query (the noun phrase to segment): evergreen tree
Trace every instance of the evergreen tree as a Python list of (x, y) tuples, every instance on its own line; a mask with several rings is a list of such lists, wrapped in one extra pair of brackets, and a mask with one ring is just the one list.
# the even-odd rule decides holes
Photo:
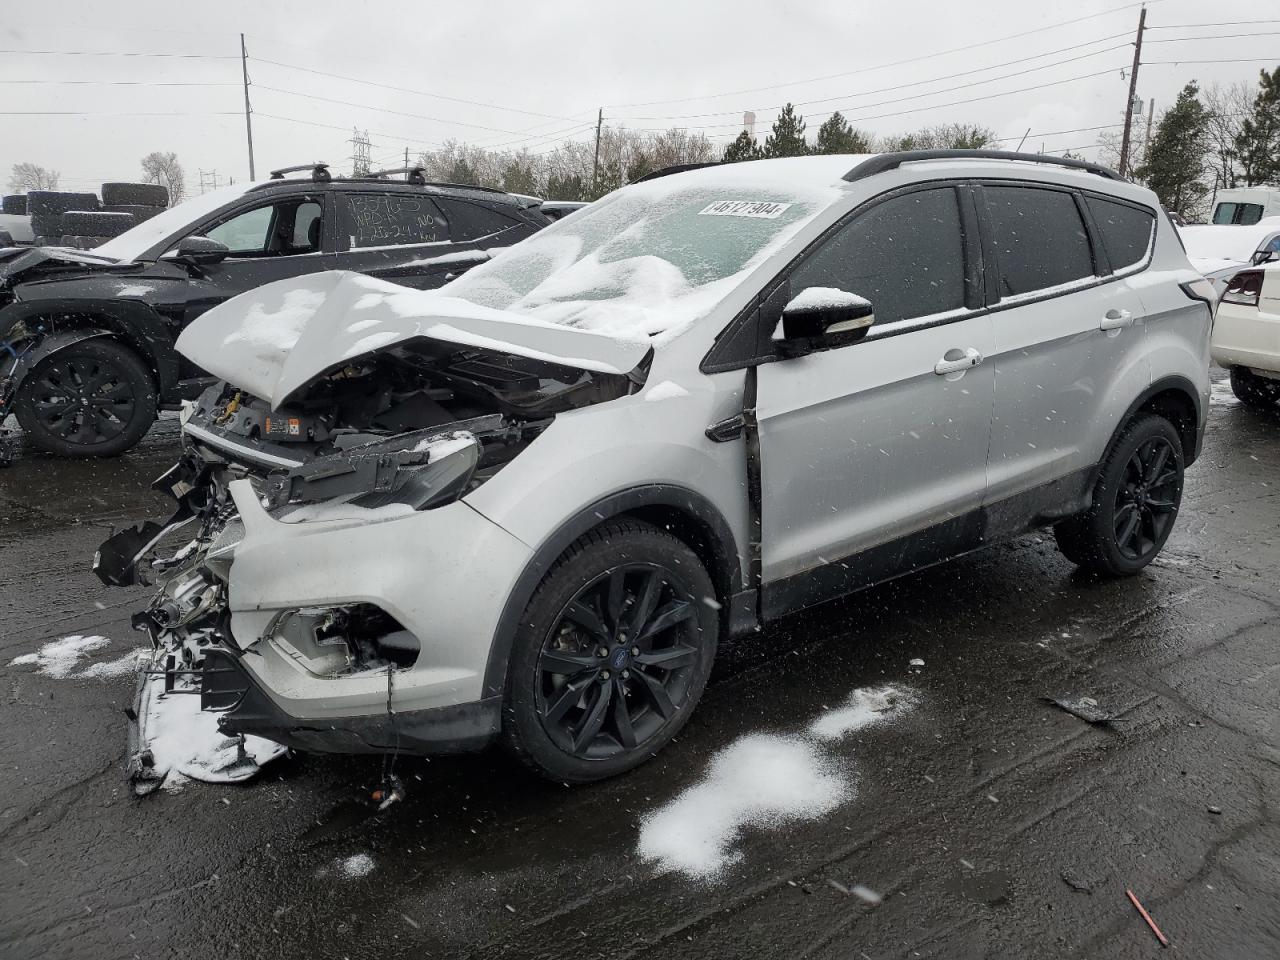
[(805, 138), (806, 125), (802, 117), (797, 115), (792, 104), (787, 103), (775, 121), (770, 134), (767, 138), (763, 150), (763, 156), (769, 158), (804, 156), (810, 151)]
[(511, 159), (503, 171), (502, 180), (502, 188), (511, 194), (535, 195), (539, 187), (532, 163), (527, 156), (518, 156)]
[(1236, 156), (1243, 173), (1246, 186), (1271, 183), (1280, 184), (1280, 65), (1269, 74), (1265, 69), (1261, 71), (1258, 91), (1254, 101), (1252, 114), (1243, 121), (1235, 140)]
[(734, 141), (725, 148), (722, 158), (722, 162), (728, 163), (759, 159), (761, 155), (761, 151), (755, 138), (747, 130), (743, 130)]
[(571, 174), (551, 174), (548, 178), (544, 193), (545, 199), (556, 200), (567, 200), (576, 201), (589, 199), (590, 183), (579, 173)]
[(871, 139), (860, 131), (854, 129), (838, 110), (830, 116), (820, 127), (813, 152), (819, 154), (858, 154), (871, 152)]
[(1198, 98), (1199, 88), (1193, 80), (1182, 89), (1173, 107), (1163, 113), (1143, 166), (1134, 170), (1134, 176), (1143, 181), (1154, 191), (1168, 210), (1191, 217), (1209, 192), (1204, 175), (1209, 146), (1207, 136), (1209, 118), (1208, 113)]
[(467, 185), (479, 185), (479, 180), (475, 171), (465, 158), (459, 156), (446, 172), (446, 181), (451, 183)]

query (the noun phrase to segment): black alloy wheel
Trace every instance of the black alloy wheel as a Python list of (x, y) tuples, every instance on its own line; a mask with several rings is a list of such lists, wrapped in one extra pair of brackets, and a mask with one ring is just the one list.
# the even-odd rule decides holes
[(650, 563), (621, 564), (593, 579), (566, 604), (547, 638), (539, 660), (538, 712), (548, 736), (566, 753), (582, 759), (606, 759), (642, 746), (684, 706), (699, 657), (695, 599), (686, 594), (671, 571)]
[(1140, 413), (1119, 433), (1100, 465), (1088, 510), (1058, 523), (1053, 529), (1061, 552), (1075, 564), (1107, 577), (1129, 576), (1140, 572), (1162, 549), (1173, 528), (1181, 502), (1184, 473), (1183, 449), (1179, 432), (1168, 419), (1153, 413)]
[(1142, 561), (1154, 555), (1167, 537), (1179, 504), (1181, 489), (1181, 472), (1178, 466), (1178, 457), (1168, 439), (1157, 436), (1147, 441), (1135, 450), (1125, 465), (1123, 487), (1118, 491), (1113, 514), (1113, 526), (1117, 547), (1123, 556), (1134, 561)]
[(580, 538), (557, 560), (529, 601), (517, 627), (508, 668), (502, 732), (507, 746), (519, 759), (541, 775), (560, 782), (584, 783), (615, 775), (639, 765), (663, 747), (687, 722), (709, 677), (721, 628), (720, 607), (712, 580), (695, 553), (671, 533), (635, 519), (612, 521)]
[(14, 410), (29, 440), (36, 446), (51, 453), (72, 457), (113, 456), (135, 445), (156, 417), (156, 401), (149, 371), (135, 354), (111, 340), (97, 338), (80, 342), (56, 352), (37, 365), (20, 384)]

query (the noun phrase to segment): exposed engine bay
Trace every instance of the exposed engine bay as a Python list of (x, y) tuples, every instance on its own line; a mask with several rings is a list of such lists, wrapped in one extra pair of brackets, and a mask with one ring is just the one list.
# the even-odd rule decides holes
[[(219, 731), (241, 740), (228, 766), (249, 776), (256, 770), (253, 751), (244, 749), (244, 734), (229, 713), (246, 694), (236, 662), (244, 650), (230, 630), (229, 571), (245, 531), (230, 486), (244, 479), (271, 518), (282, 523), (381, 521), (454, 502), (493, 476), (539, 436), (559, 412), (627, 395), (643, 385), (643, 371), (622, 375), (591, 372), (555, 363), (418, 339), (328, 371), (293, 393), (278, 409), (225, 382), (211, 387), (184, 411), (181, 459), (153, 485), (177, 501), (175, 513), (165, 522), (149, 521), (116, 534), (101, 544), (93, 569), (109, 585), (155, 584), (158, 592), (132, 623), (151, 637), (154, 653), (140, 670), (137, 700), (131, 719), (130, 773), (140, 793), (153, 789), (165, 776), (149, 746), (157, 733), (146, 728), (155, 700), (180, 694), (199, 696), (203, 710), (221, 711)], [(281, 615), (263, 638), (315, 677), (343, 677), (381, 671), (390, 685), (395, 671), (413, 666), (420, 652), (419, 641), (389, 614), (372, 604), (358, 603), (337, 607), (293, 610)]]

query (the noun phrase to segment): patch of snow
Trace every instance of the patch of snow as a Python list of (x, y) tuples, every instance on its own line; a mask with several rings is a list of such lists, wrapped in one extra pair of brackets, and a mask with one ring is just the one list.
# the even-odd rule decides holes
[(456, 431), (449, 436), (443, 437), (429, 437), (422, 440), (412, 448), (413, 452), (430, 451), (429, 463), (442, 459), (478, 443), (474, 435), (465, 431)]
[(117, 292), (117, 296), (124, 297), (139, 297), (154, 292), (155, 287), (143, 284), (131, 284), (120, 288)]
[(813, 744), (799, 739), (768, 735), (751, 735), (738, 740), (714, 756), (705, 778), (643, 821), (639, 843), (640, 856), (655, 861), (661, 869), (679, 871), (696, 878), (711, 878), (742, 856), (731, 848), (743, 828), (749, 825), (779, 827), (795, 821), (815, 820), (836, 808), (851, 793), (851, 784)]
[(915, 704), (914, 693), (892, 684), (880, 687), (855, 689), (844, 706), (824, 713), (812, 722), (808, 729), (809, 734), (823, 741), (837, 740), (850, 733), (891, 720)]
[(132, 675), (136, 670), (140, 654), (145, 652), (141, 649), (137, 649), (114, 660), (90, 664), (80, 673), (75, 675), (75, 679), (84, 679), (91, 678), (104, 679)]
[(870, 302), (861, 296), (836, 288), (815, 286), (804, 289), (787, 304), (787, 309), (830, 309), (842, 307), (852, 307), (871, 306)]
[(480, 263), (490, 258), (490, 253), (486, 250), (469, 249), (442, 254), (438, 256), (408, 262), (405, 266), (410, 267), (416, 267), (434, 265), (443, 265), (453, 263)]
[(687, 789), (642, 821), (638, 852), (663, 870), (678, 871), (697, 879), (711, 879), (742, 857), (734, 847), (746, 827), (773, 828), (822, 817), (853, 796), (853, 778), (839, 758), (822, 747), (856, 730), (891, 721), (914, 705), (917, 697), (910, 690), (892, 685), (854, 690), (845, 706), (816, 718), (801, 736), (755, 734), (740, 738), (714, 756), (702, 781)]
[(77, 678), (82, 675), (74, 673), (80, 661), (96, 650), (106, 646), (111, 642), (108, 638), (94, 635), (72, 635), (43, 644), (37, 652), (20, 656), (10, 661), (14, 665), (34, 665), (39, 672), (56, 679)]
[(366, 853), (359, 853), (338, 861), (336, 867), (341, 876), (347, 879), (358, 879), (369, 875), (374, 869), (375, 865), (372, 857)]
[(222, 341), (222, 348), (235, 354), (238, 363), (247, 367), (244, 374), (251, 382), (268, 379), (281, 368), (298, 341), (305, 326), (325, 300), (325, 294), (319, 290), (293, 289), (285, 292), (278, 303), (271, 303), (264, 299), (248, 300), (243, 322), (232, 328)]
[(1214, 406), (1236, 406), (1241, 402), (1231, 389), (1229, 381), (1215, 381), (1211, 382), (1211, 390), (1210, 403)]
[(253, 735), (244, 736), (244, 751), (251, 764), (242, 763), (238, 737), (225, 736), (217, 727), (218, 713), (200, 710), (200, 696), (186, 693), (163, 695), (163, 676), (151, 680), (151, 695), (147, 703), (147, 714), (143, 728), (148, 738), (147, 747), (153, 752), (155, 773), (165, 775), (165, 789), (179, 790), (186, 778), (212, 783), (240, 782), (255, 774), (258, 767), (285, 753), (286, 747)]
[(654, 402), (688, 396), (688, 390), (669, 380), (665, 380), (647, 389), (644, 395), (645, 400)]

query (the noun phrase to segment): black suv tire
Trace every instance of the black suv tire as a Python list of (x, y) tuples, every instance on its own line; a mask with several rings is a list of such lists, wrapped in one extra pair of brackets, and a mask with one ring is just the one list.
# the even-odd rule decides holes
[(538, 587), (519, 622), (509, 665), (503, 715), (503, 738), (509, 751), (538, 774), (557, 782), (584, 783), (620, 774), (646, 761), (683, 728), (703, 692), (714, 659), (720, 627), (713, 583), (695, 553), (672, 534), (638, 521), (624, 520), (607, 524), (583, 536), (561, 556)]
[(1271, 381), (1255, 374), (1243, 367), (1233, 367), (1230, 371), (1230, 382), (1233, 393), (1243, 404), (1253, 407), (1262, 408), (1272, 408), (1280, 398), (1280, 381)]
[(148, 430), (156, 417), (156, 391), (150, 370), (136, 354), (119, 343), (102, 337), (78, 342), (45, 358), (21, 381), (13, 410), (29, 441), (34, 447), (60, 456), (78, 458), (115, 456), (134, 446)]
[(1168, 420), (1155, 414), (1138, 414), (1116, 438), (1101, 465), (1090, 509), (1055, 526), (1054, 531), (1061, 552), (1071, 561), (1098, 574), (1111, 577), (1130, 576), (1139, 572), (1159, 554), (1172, 529), (1179, 509), (1183, 487), (1184, 457), (1179, 433)]

